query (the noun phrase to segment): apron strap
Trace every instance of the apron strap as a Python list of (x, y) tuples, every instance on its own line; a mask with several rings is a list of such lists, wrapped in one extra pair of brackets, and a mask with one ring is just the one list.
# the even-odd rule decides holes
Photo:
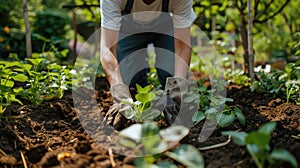
[(131, 12), (131, 10), (133, 6), (134, 0), (127, 0), (126, 6), (125, 7), (122, 11), (121, 14), (124, 15), (132, 13)]
[(169, 10), (169, 0), (163, 0), (162, 8), (162, 12), (168, 12)]

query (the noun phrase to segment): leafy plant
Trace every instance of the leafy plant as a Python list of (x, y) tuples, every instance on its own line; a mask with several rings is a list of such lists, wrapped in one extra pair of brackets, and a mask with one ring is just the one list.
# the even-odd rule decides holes
[(29, 59), (27, 60), (33, 64), (33, 70), (31, 70), (32, 66), (31, 64), (25, 64), (23, 67), (27, 73), (29, 77), (29, 88), (24, 90), (22, 90), (21, 94), (22, 98), (23, 98), (30, 101), (31, 103), (35, 105), (40, 105), (45, 99), (46, 101), (46, 96), (45, 96), (47, 93), (46, 84), (47, 72), (45, 71), (39, 71), (39, 69), (41, 65), (44, 60), (43, 58), (39, 58), (35, 59)]
[(134, 110), (126, 110), (125, 113), (125, 117), (129, 119), (132, 119), (136, 121), (140, 122), (148, 120), (153, 120), (158, 117), (161, 113), (159, 110), (152, 108), (153, 103), (151, 102), (155, 100), (156, 96), (157, 95), (153, 92), (151, 92), (152, 86), (153, 85), (149, 85), (143, 88), (139, 85), (137, 84), (136, 86), (137, 90), (137, 94), (135, 95), (136, 101), (134, 102), (129, 102), (124, 101), (124, 103), (131, 104), (134, 108)]
[(46, 78), (46, 80), (49, 85), (48, 94), (53, 95), (53, 97), (55, 97), (61, 99), (63, 96), (65, 91), (71, 89), (72, 85), (72, 76), (73, 78), (72, 70), (67, 69), (67, 68), (68, 67), (55, 64), (52, 64), (48, 66), (47, 80)]
[(27, 59), (32, 64), (23, 64), (22, 69), (17, 69), (20, 71), (24, 71), (28, 74), (29, 78), (28, 82), (29, 82), (27, 90), (20, 88), (19, 91), (23, 99), (29, 100), (32, 104), (39, 105), (45, 100), (56, 98), (61, 98), (64, 94), (65, 90), (67, 90), (71, 88), (72, 79), (73, 75), (70, 70), (63, 66), (55, 64), (51, 64), (45, 69), (41, 67), (45, 66), (43, 62), (46, 59), (42, 58)]
[[(200, 80), (202, 81), (199, 81), (199, 86), (198, 88), (194, 88), (189, 92), (184, 100), (185, 102), (189, 103), (194, 102), (195, 104), (196, 105), (189, 108), (197, 108), (199, 109), (194, 115), (192, 119), (194, 122), (194, 124), (197, 124), (206, 118), (216, 123), (221, 127), (225, 127), (231, 124), (235, 119), (236, 117), (240, 122), (240, 123), (244, 125), (245, 123), (245, 118), (241, 111), (238, 107), (234, 106), (229, 106), (225, 104), (228, 102), (233, 102), (233, 99), (227, 98), (217, 93), (222, 91), (225, 89), (223, 85), (219, 83), (215, 84), (212, 89), (208, 89), (208, 87), (203, 85), (204, 81)], [(200, 94), (195, 94), (195, 93), (199, 93)]]
[(239, 69), (226, 69), (225, 72), (226, 79), (229, 84), (235, 84), (239, 85), (248, 86), (250, 85), (250, 78), (245, 75), (244, 76), (244, 71)]
[(286, 99), (288, 103), (290, 99), (295, 100), (296, 104), (299, 105), (300, 105), (300, 79), (296, 80), (289, 80), (285, 83), (286, 89), (286, 97), (287, 95)]
[(290, 63), (285, 67), (285, 71), (284, 72), (279, 78), (279, 80), (284, 81), (285, 81), (286, 93), (286, 99), (288, 103), (290, 99), (294, 101), (298, 104), (300, 104), (300, 59), (299, 59), (294, 63)]
[(6, 109), (11, 103), (16, 102), (20, 104), (22, 104), (22, 102), (18, 99), (16, 97), (18, 94), (17, 89), (13, 89), (14, 85), (14, 81), (24, 82), (27, 81), (27, 76), (26, 76), (23, 74), (14, 72), (12, 69), (18, 67), (22, 66), (21, 65), (20, 63), (12, 62), (12, 63), (4, 61), (0, 61), (0, 118)]
[(283, 73), (282, 71), (278, 70), (271, 70), (271, 72), (267, 74), (267, 73), (262, 72), (258, 72), (257, 75), (259, 76), (259, 80), (252, 83), (251, 87), (251, 91), (258, 91), (262, 92), (269, 93), (273, 94), (274, 96), (278, 95), (283, 92), (284, 92), (284, 84), (285, 82), (281, 80), (279, 80), (279, 78)]
[(177, 147), (172, 151), (170, 151), (170, 148), (179, 142), (183, 138), (188, 134), (189, 130), (182, 126), (172, 126), (164, 130), (159, 130), (158, 124), (151, 122), (146, 122), (143, 124), (136, 124), (129, 127), (125, 129), (120, 132), (120, 144), (128, 149), (133, 150), (138, 157), (134, 160), (134, 164), (138, 167), (146, 168), (151, 167), (155, 168), (170, 167), (176, 167), (174, 164), (166, 160), (160, 159), (164, 157), (169, 157), (187, 167), (196, 168), (204, 168), (204, 163), (203, 158), (197, 149), (191, 145), (181, 145)]
[(268, 167), (272, 167), (278, 160), (283, 160), (289, 162), (293, 167), (297, 167), (297, 162), (293, 155), (291, 154), (287, 151), (283, 149), (275, 149), (271, 150), (271, 148), (269, 144), (271, 139), (271, 135), (273, 131), (274, 131), (276, 127), (276, 123), (275, 122), (271, 122), (261, 126), (257, 131), (253, 131), (249, 133), (243, 132), (238, 132), (230, 131), (222, 132), (222, 134), (227, 135), (231, 135), (234, 142), (238, 145), (246, 146), (247, 149), (250, 154), (255, 162), (258, 168), (265, 168), (266, 164), (266, 162), (269, 162)]

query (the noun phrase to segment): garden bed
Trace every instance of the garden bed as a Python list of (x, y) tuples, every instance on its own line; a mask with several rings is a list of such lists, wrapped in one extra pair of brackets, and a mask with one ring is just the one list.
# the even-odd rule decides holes
[[(45, 101), (41, 106), (27, 105), (12, 105), (6, 110), (0, 123), (0, 167), (24, 167), (24, 163), (29, 167), (112, 167), (114, 161), (117, 167), (134, 167), (132, 158), (111, 153), (93, 140), (83, 128), (82, 124), (78, 118), (78, 113), (75, 111), (71, 92), (67, 92), (61, 100)], [(191, 144), (200, 149), (204, 147), (225, 142), (229, 137), (221, 135), (221, 131), (232, 130), (238, 130), (248, 132), (258, 129), (261, 125), (270, 121), (277, 121), (277, 126), (272, 135), (271, 148), (284, 148), (291, 152), (295, 157), (300, 165), (300, 140), (298, 135), (300, 134), (300, 107), (291, 103), (287, 104), (283, 99), (277, 98), (273, 98), (272, 95), (251, 92), (248, 87), (238, 88), (234, 87), (228, 90), (227, 97), (234, 99), (233, 105), (239, 106), (245, 116), (247, 125), (243, 126), (237, 121), (225, 128), (217, 128), (209, 138), (203, 142), (199, 143), (199, 134), (202, 128), (201, 123), (193, 127), (188, 136), (183, 139), (180, 143)], [(232, 142), (224, 146), (207, 150), (199, 150), (204, 157), (205, 167), (210, 168), (232, 167), (237, 168), (251, 168), (256, 167), (254, 162), (244, 146), (239, 146)], [(107, 81), (103, 78), (98, 78), (96, 82), (96, 96), (99, 108), (103, 116), (113, 102), (108, 92), (109, 87)], [(292, 167), (287, 163), (279, 162), (275, 167)], [(86, 96), (94, 96), (87, 90), (82, 90), (86, 92)], [(82, 104), (88, 108), (90, 102), (82, 102)], [(104, 134), (98, 138), (105, 140)]]

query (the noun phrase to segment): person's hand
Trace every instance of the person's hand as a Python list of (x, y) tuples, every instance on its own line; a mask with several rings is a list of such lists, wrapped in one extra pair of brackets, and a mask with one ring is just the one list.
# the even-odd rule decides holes
[(124, 125), (126, 121), (126, 119), (124, 116), (126, 110), (130, 110), (134, 108), (131, 105), (122, 103), (122, 101), (132, 101), (132, 99), (128, 88), (125, 84), (119, 83), (111, 86), (110, 90), (113, 100), (113, 104), (110, 108), (105, 116), (105, 118), (108, 124), (112, 125), (116, 130), (120, 130)]
[(165, 108), (163, 112), (167, 123), (170, 125), (174, 123), (175, 124), (183, 125), (188, 127), (192, 125), (193, 124), (192, 117), (197, 110), (197, 108), (196, 108), (191, 109), (190, 107), (195, 104), (184, 102), (184, 99), (189, 91), (191, 91), (192, 86), (193, 87), (197, 87), (197, 84), (184, 78), (180, 77), (168, 77), (166, 83), (165, 90), (167, 98), (167, 100)]

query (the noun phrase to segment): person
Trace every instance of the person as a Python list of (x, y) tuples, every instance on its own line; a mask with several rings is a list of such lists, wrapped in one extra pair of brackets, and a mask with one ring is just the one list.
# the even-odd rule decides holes
[[(147, 46), (152, 43), (155, 47), (156, 59), (155, 67), (157, 70), (158, 78), (162, 86), (169, 95), (168, 102), (174, 102), (181, 103), (183, 89), (179, 89), (188, 83), (186, 79), (188, 74), (191, 54), (190, 39), (190, 28), (195, 18), (195, 14), (192, 7), (192, 0), (101, 0), (101, 46), (100, 59), (110, 85), (110, 91), (113, 98), (113, 103), (106, 116), (107, 122), (115, 127), (119, 127), (122, 122), (122, 113), (131, 106), (120, 103), (125, 99), (133, 100), (128, 88), (137, 84), (143, 86), (147, 86), (147, 74), (149, 71), (149, 66), (147, 62)], [(164, 114), (170, 124), (172, 118), (178, 114), (178, 110), (174, 114), (175, 105), (171, 103), (166, 103), (171, 106), (169, 112)]]

